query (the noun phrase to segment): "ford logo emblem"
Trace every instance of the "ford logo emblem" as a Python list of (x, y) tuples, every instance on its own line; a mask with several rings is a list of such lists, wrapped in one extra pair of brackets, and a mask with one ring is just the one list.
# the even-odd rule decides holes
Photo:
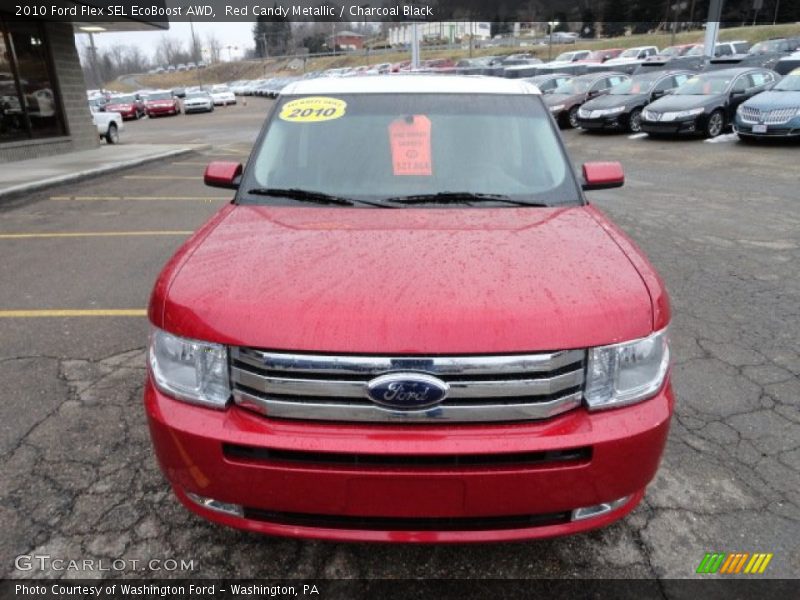
[(384, 407), (397, 410), (419, 410), (433, 406), (441, 402), (447, 395), (449, 388), (447, 383), (433, 376), (416, 373), (393, 373), (380, 376), (368, 382), (367, 387), (367, 395), (373, 402)]

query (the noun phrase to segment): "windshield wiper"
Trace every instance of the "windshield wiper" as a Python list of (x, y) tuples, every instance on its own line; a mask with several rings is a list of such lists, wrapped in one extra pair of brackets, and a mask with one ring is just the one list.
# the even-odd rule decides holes
[(438, 193), (403, 196), (386, 198), (384, 201), (400, 204), (426, 204), (431, 203), (435, 204), (462, 203), (470, 204), (474, 202), (493, 202), (509, 204), (520, 206), (535, 206), (539, 207), (548, 206), (547, 204), (529, 202), (511, 199), (510, 197), (504, 195), (466, 192), (440, 192)]
[(296, 188), (255, 188), (247, 190), (247, 194), (272, 197), (281, 197), (296, 200), (320, 204), (324, 204), (346, 206), (354, 206), (357, 204), (365, 204), (378, 207), (386, 207), (386, 205), (362, 200), (353, 200), (343, 197), (328, 194), (321, 192)]

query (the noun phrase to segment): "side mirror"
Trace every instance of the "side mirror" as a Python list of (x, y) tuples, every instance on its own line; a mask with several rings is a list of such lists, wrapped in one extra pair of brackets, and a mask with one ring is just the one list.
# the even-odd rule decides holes
[(206, 186), (230, 189), (238, 189), (243, 168), (241, 163), (222, 161), (215, 161), (208, 164), (204, 173), (204, 182)]
[(606, 189), (614, 188), (623, 186), (625, 180), (622, 165), (618, 162), (592, 162), (584, 163), (582, 168), (584, 181), (581, 188), (586, 191)]

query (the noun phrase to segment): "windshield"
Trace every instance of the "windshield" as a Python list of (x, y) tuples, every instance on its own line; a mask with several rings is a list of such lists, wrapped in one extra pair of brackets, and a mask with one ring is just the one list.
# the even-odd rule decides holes
[(187, 93), (187, 99), (206, 99), (209, 97), (208, 93), (204, 92), (189, 92), (191, 93)]
[(554, 62), (561, 61), (568, 62), (572, 61), (572, 60), (574, 56), (574, 52), (564, 52), (566, 53), (559, 54), (556, 58)]
[(800, 91), (800, 73), (795, 74), (793, 73), (786, 76), (778, 83), (774, 86), (773, 90), (782, 91), (792, 91), (796, 92)]
[(228, 86), (224, 85), (216, 85), (212, 87), (212, 91), (217, 92), (228, 92), (229, 90)]
[(555, 94), (573, 95), (587, 92), (591, 85), (592, 81), (587, 79), (573, 78), (558, 86), (554, 91)]
[(627, 50), (626, 50), (620, 54), (620, 58), (633, 58), (637, 57), (641, 49), (637, 48), (632, 48)]
[(653, 86), (657, 78), (649, 77), (638, 77), (634, 76), (633, 78), (625, 81), (611, 88), (610, 95), (631, 95), (647, 93)]
[(581, 203), (581, 198), (551, 119), (539, 97), (531, 95), (463, 94), (345, 94), (334, 97), (284, 97), (276, 107), (265, 135), (255, 150), (237, 199), (245, 203), (270, 204), (297, 204), (279, 194), (267, 195), (264, 190), (305, 191), (358, 202), (376, 202), (450, 194), (484, 196), (553, 206)]
[(686, 56), (703, 56), (704, 54), (704, 46), (702, 45), (698, 45), (693, 47), (686, 53)]
[(662, 50), (660, 54), (664, 56), (680, 56), (685, 49), (677, 46), (671, 46), (673, 47), (668, 47)]
[(122, 96), (117, 96), (110, 99), (109, 103), (114, 104), (129, 104), (135, 102), (135, 97), (132, 95), (124, 95)]
[(733, 79), (732, 75), (706, 75), (704, 76), (696, 76), (689, 79), (682, 85), (675, 90), (675, 95), (712, 95), (724, 93), (728, 88)]
[(785, 44), (785, 40), (772, 40), (756, 43), (749, 51), (750, 54), (759, 54), (775, 52), (780, 52)]
[(159, 93), (149, 93), (147, 96), (147, 100), (152, 101), (167, 100), (171, 100), (173, 96), (171, 92), (161, 92)]

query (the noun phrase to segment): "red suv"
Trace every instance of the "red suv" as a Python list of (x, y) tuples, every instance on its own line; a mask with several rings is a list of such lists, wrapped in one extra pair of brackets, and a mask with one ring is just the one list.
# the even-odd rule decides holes
[(144, 100), (144, 105), (147, 116), (150, 117), (165, 115), (178, 115), (181, 111), (180, 101), (170, 90), (165, 91), (156, 91), (148, 93)]
[(235, 197), (181, 247), (157, 279), (150, 302), (149, 369), (143, 397), (158, 461), (178, 498), (193, 512), (224, 525), (275, 535), (383, 542), (476, 542), (538, 538), (588, 531), (622, 518), (638, 504), (659, 465), (673, 410), (667, 328), (671, 314), (664, 285), (638, 247), (584, 196), (584, 191), (621, 186), (624, 178), (619, 163), (587, 163), (578, 178), (536, 87), (518, 80), (412, 75), (301, 80), (285, 87), (267, 119), (246, 168), (234, 163), (211, 163), (205, 171), (207, 185), (236, 189)]

